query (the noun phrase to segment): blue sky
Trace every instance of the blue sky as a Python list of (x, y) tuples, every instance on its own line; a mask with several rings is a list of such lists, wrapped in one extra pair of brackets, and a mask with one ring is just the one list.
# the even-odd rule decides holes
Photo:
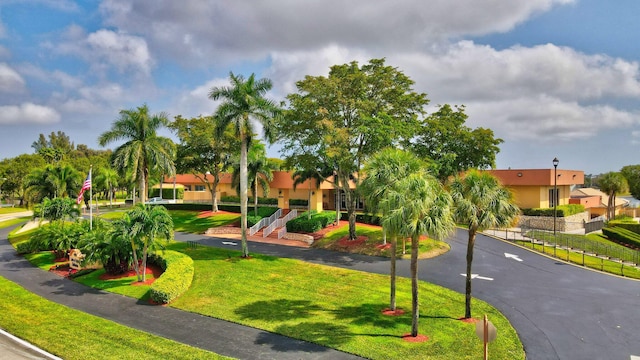
[[(159, 1), (107, 0), (99, 1), (41, 0), (0, 0), (0, 159), (33, 152), (30, 146), (40, 133), (62, 130), (76, 143), (98, 148), (97, 138), (117, 117), (118, 111), (147, 103), (152, 111), (187, 116), (213, 113), (217, 105), (206, 96), (212, 86), (225, 85), (229, 72), (272, 78), (275, 87), (269, 95), (278, 101), (295, 89), (295, 82), (307, 75), (326, 75), (331, 65), (382, 57), (412, 78), (417, 91), (426, 92), (431, 100), (430, 110), (443, 103), (466, 105), (469, 127), (489, 127), (505, 141), (497, 158), (497, 168), (551, 168), (554, 156), (560, 159), (559, 167), (597, 174), (640, 163), (637, 153), (640, 148), (640, 46), (635, 38), (640, 31), (637, 20), (640, 4), (637, 0), (600, 1), (592, 0), (468, 0), (322, 1)], [(271, 156), (278, 156), (278, 145), (270, 149)]]

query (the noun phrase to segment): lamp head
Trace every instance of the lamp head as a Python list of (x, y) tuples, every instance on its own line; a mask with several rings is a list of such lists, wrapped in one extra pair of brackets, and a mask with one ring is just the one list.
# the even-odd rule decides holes
[(556, 156), (553, 160), (553, 163), (554, 167), (557, 167), (559, 163), (559, 161)]

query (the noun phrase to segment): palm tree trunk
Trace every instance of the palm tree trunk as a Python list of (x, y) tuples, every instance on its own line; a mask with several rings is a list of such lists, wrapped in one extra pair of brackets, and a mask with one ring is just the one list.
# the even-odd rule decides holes
[(471, 272), (473, 257), (473, 251), (476, 234), (476, 231), (473, 229), (469, 229), (468, 236), (468, 243), (466, 259), (467, 263), (466, 270), (466, 277), (465, 300), (465, 318), (471, 318), (472, 280), (472, 276)]
[(390, 276), (390, 310), (395, 311), (396, 309), (396, 258), (397, 240), (397, 236), (393, 235), (391, 245)]
[(308, 204), (307, 219), (310, 220), (311, 218), (311, 191), (312, 193), (311, 184), (311, 179), (308, 179), (309, 183), (308, 198)]
[(142, 269), (142, 282), (146, 281), (146, 269), (147, 259), (147, 255), (148, 247), (146, 242), (143, 249)]
[(135, 243), (133, 238), (131, 238), (131, 242), (134, 262), (134, 270), (135, 270), (138, 281), (142, 281), (140, 274), (138, 261)]
[(412, 321), (411, 336), (415, 338), (418, 334), (419, 308), (418, 275), (417, 277), (418, 269), (418, 262), (419, 240), (419, 235), (412, 235), (411, 244), (411, 252), (412, 250), (410, 267), (412, 286)]
[(247, 141), (246, 136), (242, 133), (241, 140), (240, 178), (241, 225), (241, 235), (242, 257), (248, 257), (247, 234), (247, 185), (248, 181), (247, 158)]
[(258, 176), (256, 173), (256, 177), (254, 180), (254, 215), (257, 216), (258, 216)]

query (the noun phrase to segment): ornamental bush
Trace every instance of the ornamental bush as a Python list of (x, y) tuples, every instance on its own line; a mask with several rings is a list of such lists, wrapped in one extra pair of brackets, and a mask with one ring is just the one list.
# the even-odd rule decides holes
[(164, 304), (168, 303), (175, 299), (189, 289), (193, 280), (194, 270), (194, 266), (192, 258), (184, 254), (175, 251), (165, 250), (167, 251), (157, 252), (150, 255), (148, 260), (162, 268), (164, 272), (159, 278), (155, 280), (151, 286), (150, 293), (150, 297), (154, 302)]
[(625, 229), (621, 227), (606, 227), (602, 229), (603, 234), (608, 238), (613, 241), (620, 244), (629, 245), (635, 248), (640, 248), (640, 235), (632, 231)]

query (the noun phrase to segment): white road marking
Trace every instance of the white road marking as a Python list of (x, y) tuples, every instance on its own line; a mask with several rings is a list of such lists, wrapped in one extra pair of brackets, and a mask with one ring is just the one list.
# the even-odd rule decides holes
[[(479, 274), (471, 274), (471, 278), (473, 279), (477, 279), (475, 278), (482, 280), (493, 281), (494, 279), (492, 278), (480, 276)], [(466, 277), (466, 274), (459, 274), (461, 275)]]
[(640, 356), (636, 356), (632, 355), (630, 356), (630, 360), (640, 360)]
[(237, 243), (233, 242), (231, 242), (223, 241), (222, 244), (229, 245), (237, 246)]
[(512, 254), (508, 253), (504, 253), (505, 257), (513, 259), (517, 261), (522, 262), (523, 260), (519, 258), (519, 256)]

